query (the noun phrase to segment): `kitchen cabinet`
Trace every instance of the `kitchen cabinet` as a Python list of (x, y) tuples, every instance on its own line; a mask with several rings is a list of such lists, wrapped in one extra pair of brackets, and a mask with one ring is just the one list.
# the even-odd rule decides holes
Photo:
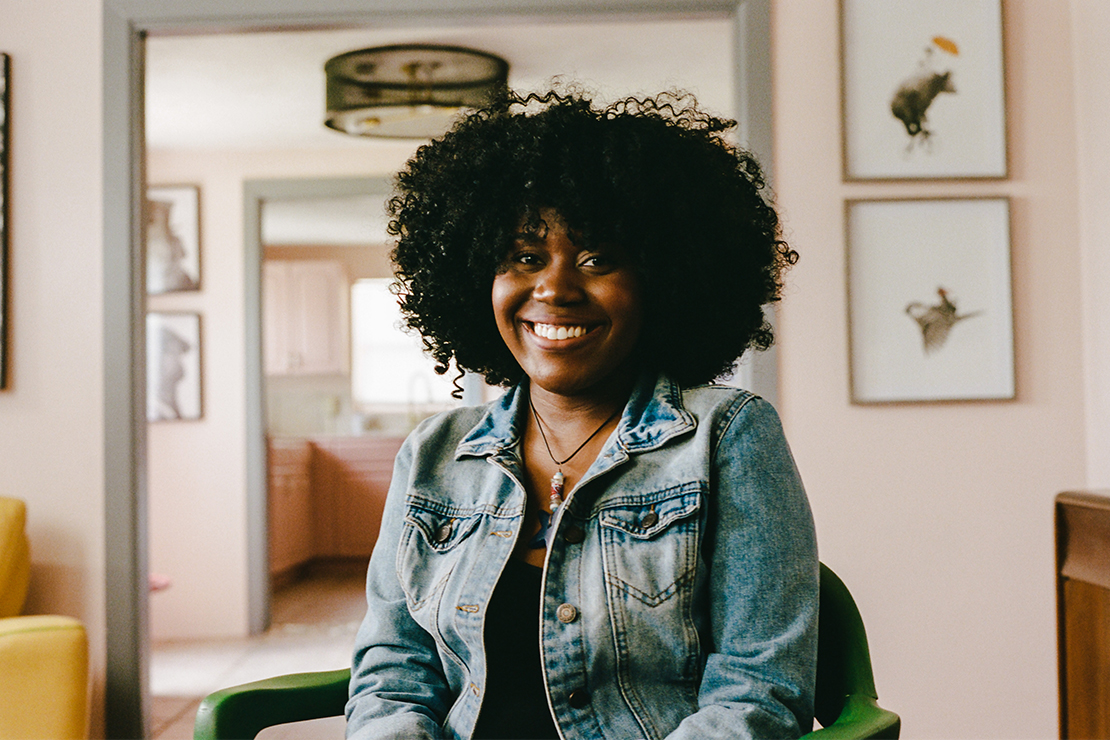
[(288, 573), (315, 558), (314, 525), (314, 510), (310, 476), (312, 449), (310, 443), (303, 439), (271, 439), (269, 443), (268, 460), (268, 509), (270, 573), (274, 575)]
[(368, 559), (376, 542), (387, 492), (390, 484), (394, 460), (404, 439), (387, 437), (337, 437), (313, 439), (312, 483), (316, 509), (316, 552), (318, 557), (333, 559), (353, 558)]
[(404, 438), (363, 436), (359, 437), (273, 438), (269, 439), (268, 480), (270, 574), (275, 580), (294, 579), (303, 566), (322, 561), (359, 560), (365, 565), (376, 543), (395, 458)]
[(349, 283), (342, 263), (331, 260), (268, 260), (263, 263), (263, 305), (264, 365), (267, 375), (349, 374)]

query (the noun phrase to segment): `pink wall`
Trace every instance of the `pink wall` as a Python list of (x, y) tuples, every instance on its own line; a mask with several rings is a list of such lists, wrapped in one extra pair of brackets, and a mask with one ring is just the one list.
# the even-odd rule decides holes
[(101, 190), (100, 59), (100, 0), (45, 0), (34, 4), (0, 2), (0, 50), (12, 57), (9, 232), (10, 244), (10, 389), (0, 393), (0, 494), (24, 499), (28, 506), (28, 532), (32, 554), (32, 575), (26, 613), (58, 613), (83, 619), (89, 631), (92, 680), (92, 737), (100, 732), (105, 663), (104, 471)]
[[(1066, 3), (1006, 2), (1005, 21), (1011, 178), (999, 183), (844, 184), (841, 177), (837, 0), (779, 0), (774, 3), (776, 184), (790, 239), (801, 254), (782, 313), (781, 378), (784, 421), (815, 509), (822, 558), (843, 576), (857, 598), (868, 627), (880, 697), (903, 716), (907, 737), (1049, 737), (1056, 733), (1055, 596), (1053, 574), (1052, 498), (1056, 492), (1085, 482), (1084, 410), (1077, 193), (1069, 8)], [(844, 198), (941, 195), (1010, 195), (1013, 209), (1012, 256), (1018, 399), (1012, 402), (854, 406), (849, 404), (843, 206)]]

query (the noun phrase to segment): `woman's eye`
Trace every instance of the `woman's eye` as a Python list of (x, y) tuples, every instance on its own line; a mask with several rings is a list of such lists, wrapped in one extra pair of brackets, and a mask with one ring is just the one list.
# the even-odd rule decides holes
[(584, 256), (580, 263), (580, 267), (590, 268), (597, 270), (605, 270), (614, 268), (616, 264), (615, 260), (603, 253), (597, 253)]
[(511, 254), (509, 258), (508, 262), (513, 265), (525, 267), (532, 267), (540, 265), (541, 261), (538, 255), (532, 252), (524, 251)]

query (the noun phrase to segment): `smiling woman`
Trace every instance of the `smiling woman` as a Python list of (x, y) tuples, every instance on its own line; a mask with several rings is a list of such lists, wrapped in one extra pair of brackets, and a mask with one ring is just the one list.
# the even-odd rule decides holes
[(509, 388), (497, 402), (435, 415), (416, 428), (399, 453), (379, 539), (368, 569), (368, 613), (357, 638), (347, 712), (349, 737), (596, 738), (792, 737), (808, 731), (813, 722), (818, 568), (810, 508), (773, 408), (754, 394), (713, 383), (749, 348), (767, 348), (773, 338), (761, 306), (778, 298), (783, 273), (797, 256), (783, 241), (755, 159), (722, 137), (735, 124), (700, 111), (691, 95), (672, 93), (600, 106), (568, 89), (521, 97), (509, 94), (418, 152), (399, 176), (389, 232), (399, 237), (393, 256), (403, 314), (445, 374), (452, 365)]

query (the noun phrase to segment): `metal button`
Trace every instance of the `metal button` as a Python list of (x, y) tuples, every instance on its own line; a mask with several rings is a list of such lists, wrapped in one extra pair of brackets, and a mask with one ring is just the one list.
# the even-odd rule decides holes
[(557, 608), (556, 613), (557, 618), (562, 622), (566, 624), (572, 623), (577, 619), (578, 613), (576, 607), (568, 603), (563, 603)]
[(447, 522), (437, 528), (433, 536), (434, 543), (441, 544), (447, 541), (451, 536), (453, 527), (451, 523)]
[(585, 533), (583, 529), (575, 525), (571, 525), (566, 528), (563, 537), (564, 541), (570, 544), (579, 544), (584, 541)]
[(655, 511), (648, 511), (642, 518), (640, 524), (641, 528), (649, 528), (657, 524), (659, 518)]
[(568, 697), (568, 702), (571, 707), (577, 709), (581, 709), (587, 706), (590, 701), (590, 696), (587, 690), (582, 687), (571, 692)]

